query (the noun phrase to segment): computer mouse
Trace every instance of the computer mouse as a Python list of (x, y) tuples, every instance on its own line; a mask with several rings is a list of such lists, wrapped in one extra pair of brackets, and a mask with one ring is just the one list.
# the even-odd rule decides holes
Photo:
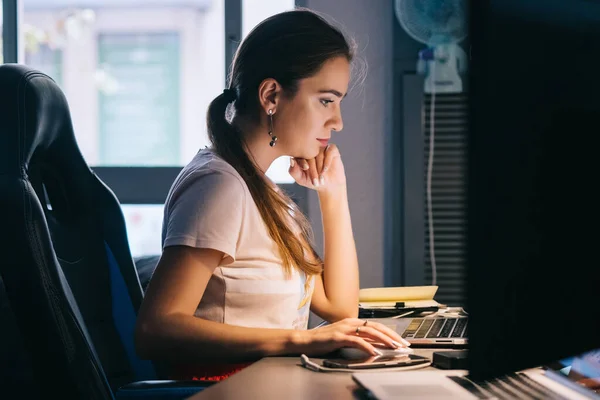
[[(373, 356), (366, 351), (358, 348), (349, 347), (345, 347), (340, 349), (340, 354), (342, 358), (352, 360), (359, 359), (363, 359), (368, 358)], [(398, 356), (403, 355), (410, 354), (414, 353), (414, 350), (410, 348), (400, 348), (394, 349), (377, 347), (377, 350), (381, 352), (383, 356), (389, 357), (390, 356)]]

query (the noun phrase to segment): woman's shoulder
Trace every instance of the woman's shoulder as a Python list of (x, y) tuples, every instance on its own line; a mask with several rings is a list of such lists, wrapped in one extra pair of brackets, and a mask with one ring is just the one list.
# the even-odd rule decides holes
[(228, 163), (216, 154), (211, 149), (204, 149), (199, 151), (189, 163), (184, 167), (175, 181), (173, 186), (172, 191), (180, 191), (192, 186), (196, 187), (201, 186), (207, 190), (216, 191), (220, 191), (224, 190), (230, 193), (241, 193), (247, 191), (247, 187), (243, 179), (237, 171)]
[(243, 181), (243, 179), (234, 167), (209, 148), (200, 150), (186, 167), (196, 171), (201, 171), (207, 173), (222, 173), (234, 176), (237, 179)]

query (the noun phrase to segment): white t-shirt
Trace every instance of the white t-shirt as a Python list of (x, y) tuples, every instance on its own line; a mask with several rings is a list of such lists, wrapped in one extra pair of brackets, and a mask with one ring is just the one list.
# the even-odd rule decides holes
[(314, 277), (310, 277), (310, 285), (305, 285), (306, 275), (294, 269), (291, 279), (286, 278), (277, 246), (271, 237), (245, 182), (233, 167), (213, 152), (207, 149), (200, 151), (180, 173), (171, 188), (166, 201), (162, 233), (163, 248), (176, 245), (215, 249), (224, 253), (224, 258), (213, 274), (195, 313), (196, 317), (237, 326), (291, 329), (307, 329), (310, 305), (314, 284)]

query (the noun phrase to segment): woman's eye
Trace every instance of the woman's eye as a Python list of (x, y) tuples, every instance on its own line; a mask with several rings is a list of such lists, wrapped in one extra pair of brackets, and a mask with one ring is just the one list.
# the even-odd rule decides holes
[(322, 99), (320, 100), (322, 104), (326, 107), (327, 107), (329, 103), (333, 103), (333, 100), (326, 99)]

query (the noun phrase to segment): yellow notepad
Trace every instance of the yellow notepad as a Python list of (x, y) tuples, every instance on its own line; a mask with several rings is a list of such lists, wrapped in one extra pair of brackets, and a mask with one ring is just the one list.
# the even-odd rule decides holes
[(364, 308), (390, 307), (394, 307), (397, 302), (404, 302), (406, 307), (416, 307), (439, 306), (440, 304), (433, 299), (439, 286), (408, 286), (406, 287), (389, 287), (361, 289), (359, 292), (359, 305)]

